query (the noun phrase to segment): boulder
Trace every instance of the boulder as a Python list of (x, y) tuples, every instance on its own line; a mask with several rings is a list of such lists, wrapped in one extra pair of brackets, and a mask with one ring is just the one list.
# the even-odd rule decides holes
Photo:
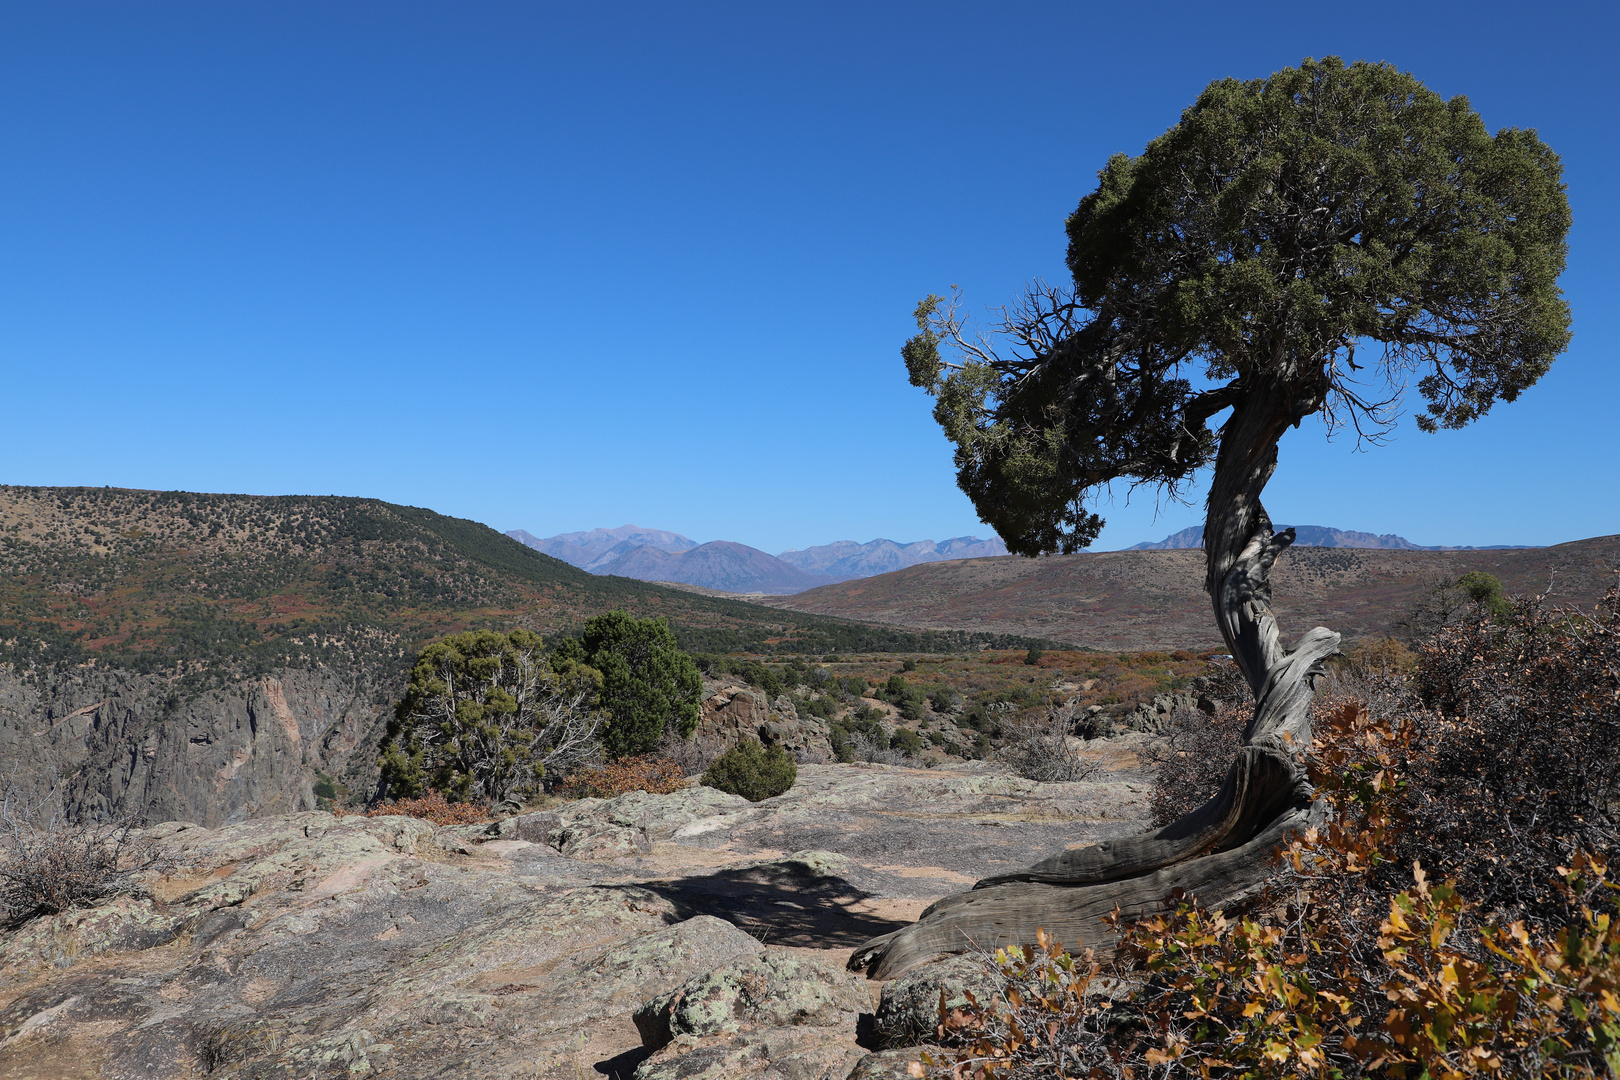
[(1128, 710), (1121, 708), (1112, 713), (1105, 711), (1103, 706), (1094, 704), (1076, 712), (1075, 732), (1085, 738), (1107, 738), (1134, 733), (1157, 734), (1167, 729), (1176, 714), (1197, 709), (1205, 711), (1200, 696), (1189, 691), (1157, 695), (1149, 702), (1140, 702)]
[(1198, 708), (1198, 696), (1188, 691), (1179, 693), (1158, 695), (1150, 702), (1139, 703), (1125, 718), (1124, 723), (1129, 730), (1147, 733), (1157, 733), (1167, 728), (1175, 713), (1192, 711)]
[[(861, 1058), (847, 1075), (846, 1080), (911, 1080), (929, 1075), (930, 1069), (925, 1067), (921, 1059), (923, 1054), (927, 1054), (936, 1062), (946, 1060), (944, 1052), (933, 1046), (916, 1046), (902, 1049), (891, 1049), (868, 1054)], [(939, 1071), (935, 1068), (934, 1074), (939, 1076)]]
[(789, 953), (768, 952), (731, 962), (703, 974), (642, 1005), (633, 1016), (644, 1045), (656, 1052), (679, 1035), (703, 1037), (761, 1027), (850, 1025), (852, 1031), (856, 1015), (867, 1010), (869, 1001), (864, 980), (850, 973), (831, 969)]
[(983, 959), (972, 955), (963, 955), (926, 965), (884, 984), (874, 1026), (874, 1039), (879, 1047), (892, 1048), (915, 1046), (935, 1038), (939, 1023), (940, 1000), (943, 992), (947, 1011), (969, 1005), (969, 992), (982, 1007), (1000, 992), (1000, 984)]
[(654, 842), (668, 841), (705, 822), (723, 819), (753, 806), (746, 799), (695, 783), (674, 793), (658, 794), (636, 791), (611, 799), (586, 798), (553, 809), (513, 816), (486, 826), (461, 826), (441, 831), (440, 844), (450, 850), (467, 850), (456, 842), (524, 841), (554, 849), (573, 859), (604, 859), (647, 853)]
[(608, 859), (650, 853), (652, 845), (644, 830), (606, 823), (587, 822), (563, 829), (558, 836), (557, 848), (563, 856), (576, 859)]
[(853, 1042), (853, 1032), (821, 1027), (789, 1026), (709, 1038), (681, 1035), (638, 1066), (633, 1080), (790, 1080), (843, 1080), (866, 1053)]
[(36, 918), (0, 941), (0, 966), (48, 964), (64, 968), (96, 955), (152, 948), (172, 942), (184, 928), (187, 920), (179, 913), (160, 910), (151, 898), (125, 895), (105, 901), (93, 907), (72, 909), (53, 916)]

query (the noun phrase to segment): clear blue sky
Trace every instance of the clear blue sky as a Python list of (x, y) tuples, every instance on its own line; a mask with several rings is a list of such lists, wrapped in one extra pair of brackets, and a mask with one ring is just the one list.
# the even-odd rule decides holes
[[(4, 381), (0, 482), (375, 496), (540, 534), (630, 522), (778, 550), (845, 538), (989, 535), (954, 485), (949, 450), (897, 357), (917, 298), (959, 282), (973, 306), (1004, 303), (1033, 275), (1062, 279), (1063, 221), (1112, 151), (1139, 152), (1215, 77), (1259, 77), (1311, 54), (1393, 61), (1445, 96), (1467, 93), (1490, 127), (1533, 126), (1564, 158), (1575, 223), (1564, 287), (1575, 311), (1575, 345), (1539, 386), (1466, 432), (1426, 436), (1404, 423), (1390, 445), (1362, 453), (1307, 429), (1289, 436), (1267, 500), (1276, 520), (1400, 533), (1420, 543), (1548, 543), (1620, 531), (1620, 469), (1616, 469), (1620, 110), (1613, 56), (1620, 30), (1611, 4), (530, 4), (278, 3), (5, 4), (0, 30), (0, 368)], [(1141, 496), (1113, 507), (1100, 549), (1160, 537), (1201, 517)]]

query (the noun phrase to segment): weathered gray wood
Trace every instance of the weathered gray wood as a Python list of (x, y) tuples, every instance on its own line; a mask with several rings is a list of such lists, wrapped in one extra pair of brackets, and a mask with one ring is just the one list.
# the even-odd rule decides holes
[(1298, 757), (1310, 739), (1311, 682), (1322, 672), (1321, 662), (1338, 650), (1339, 635), (1319, 628), (1308, 633), (1266, 676), (1250, 727), (1250, 736), (1230, 768), (1219, 794), (1197, 810), (1160, 830), (1061, 853), (1023, 870), (983, 879), (970, 891), (945, 898), (926, 910), (914, 925), (867, 942), (852, 955), (848, 965), (875, 978), (892, 978), (918, 965), (972, 948), (1034, 943), (1038, 928), (1073, 947), (1079, 941), (1098, 946), (1111, 940), (1100, 920), (1117, 906), (1129, 917), (1150, 913), (1178, 888), (1212, 909), (1239, 901), (1274, 875), (1272, 852), (1295, 830), (1308, 824), (1312, 792)]
[(1115, 942), (1103, 919), (1117, 906), (1128, 919), (1153, 913), (1178, 888), (1198, 897), (1208, 908), (1221, 910), (1251, 895), (1273, 875), (1272, 853), (1290, 833), (1308, 826), (1312, 810), (1308, 807), (1290, 807), (1242, 846), (1167, 867), (1144, 876), (1086, 886), (1055, 885), (1038, 882), (1012, 882), (955, 894), (936, 903), (914, 925), (866, 942), (849, 960), (850, 970), (867, 969), (871, 978), (888, 979), (936, 959), (978, 948), (989, 949), (1035, 943), (1039, 929), (1072, 950), (1084, 946), (1106, 950)]

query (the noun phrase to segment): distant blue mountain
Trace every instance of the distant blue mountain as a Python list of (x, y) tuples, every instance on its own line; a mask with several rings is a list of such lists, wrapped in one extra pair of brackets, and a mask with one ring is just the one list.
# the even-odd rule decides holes
[[(1536, 545), (1435, 546), (1419, 546), (1395, 534), (1376, 534), (1312, 525), (1294, 526), (1296, 533), (1295, 546), (1399, 550), (1446, 551), (1525, 549)], [(1193, 526), (1173, 534), (1159, 542), (1145, 542), (1136, 544), (1125, 550), (1166, 550), (1202, 548), (1204, 526)]]
[(827, 584), (880, 574), (926, 562), (1005, 555), (1007, 550), (998, 538), (983, 540), (970, 536), (938, 542), (927, 540), (899, 544), (883, 538), (865, 543), (845, 541), (772, 555), (738, 543), (719, 541), (703, 544), (676, 533), (628, 525), (613, 529), (599, 529), (540, 538), (518, 528), (506, 534), (533, 548), (594, 573), (696, 585), (727, 592), (788, 594)]

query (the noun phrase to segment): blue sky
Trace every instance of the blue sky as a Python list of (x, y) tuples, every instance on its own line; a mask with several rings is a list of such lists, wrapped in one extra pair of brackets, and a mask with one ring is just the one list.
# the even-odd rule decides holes
[[(541, 534), (631, 522), (776, 550), (847, 538), (989, 535), (954, 484), (949, 449), (897, 357), (917, 298), (957, 282), (976, 308), (1009, 301), (1029, 277), (1063, 278), (1063, 221), (1112, 151), (1139, 152), (1215, 77), (1259, 77), (1311, 54), (1391, 61), (1444, 95), (1467, 94), (1490, 127), (1533, 126), (1564, 159), (1575, 223), (1564, 287), (1575, 311), (1575, 344), (1540, 385), (1469, 430), (1426, 437), (1404, 422), (1389, 445), (1363, 452), (1308, 427), (1289, 436), (1266, 502), (1277, 520), (1400, 533), (1419, 543), (1548, 543), (1620, 531), (1620, 469), (1615, 469), (1619, 100), (1611, 65), (1620, 19), (1601, 5), (827, 4), (157, 4), (5, 4), (0, 13), (0, 361), (5, 407), (0, 482), (374, 496)], [(1099, 549), (1157, 538), (1201, 519), (1195, 507), (1159, 506), (1144, 493), (1111, 506)]]

